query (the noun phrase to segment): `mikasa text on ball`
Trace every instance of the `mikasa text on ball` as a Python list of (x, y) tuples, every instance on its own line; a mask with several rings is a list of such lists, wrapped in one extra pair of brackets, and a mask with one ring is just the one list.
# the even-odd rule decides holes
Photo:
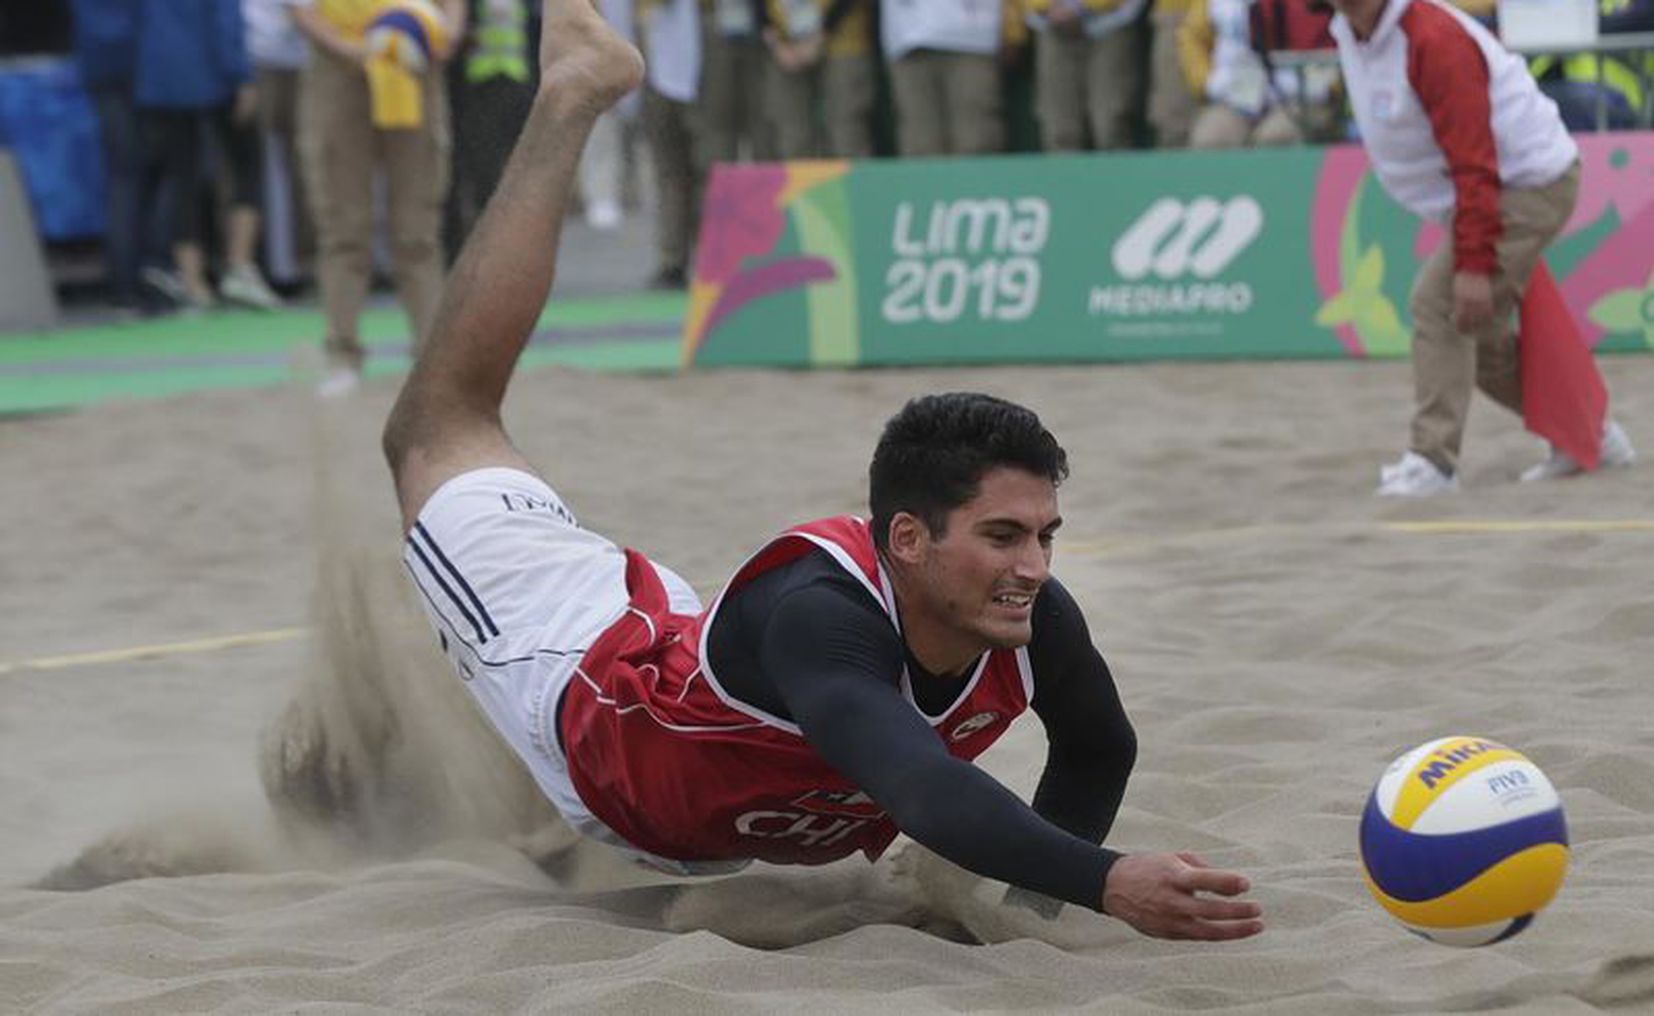
[(1504, 940), (1522, 931), (1561, 888), (1569, 857), (1566, 822), (1558, 794), (1540, 769), (1519, 752), (1483, 737), (1451, 736), (1430, 741), (1403, 754), (1386, 769), (1369, 797), (1360, 824), (1360, 851), (1368, 887), (1381, 905), (1415, 934), (1446, 945), (1477, 946)]

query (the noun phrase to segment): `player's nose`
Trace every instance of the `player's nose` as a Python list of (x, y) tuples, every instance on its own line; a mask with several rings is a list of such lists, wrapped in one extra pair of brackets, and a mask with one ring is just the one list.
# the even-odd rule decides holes
[(1029, 540), (1023, 546), (1016, 560), (1014, 570), (1015, 577), (1020, 581), (1032, 585), (1043, 584), (1050, 575), (1050, 558), (1048, 549), (1036, 540)]

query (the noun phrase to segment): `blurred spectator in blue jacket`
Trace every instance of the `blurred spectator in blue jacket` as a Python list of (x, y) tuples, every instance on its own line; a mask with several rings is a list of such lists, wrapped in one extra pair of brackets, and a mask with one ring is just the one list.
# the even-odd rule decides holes
[(142, 263), (159, 264), (165, 257), (167, 237), (145, 223), (154, 221), (156, 175), (146, 166), (135, 100), (135, 77), (137, 62), (137, 23), (142, 0), (73, 0), (75, 56), (80, 75), (99, 117), (106, 174), (106, 222), (103, 248), (107, 288), (111, 302), (123, 308), (139, 307), (139, 273)]
[(203, 135), (210, 112), (232, 108), (248, 123), (257, 109), (239, 0), (139, 0), (135, 93), (143, 139), (148, 155), (158, 161), (165, 185), (163, 189), (176, 273), (145, 268), (144, 279), (179, 303), (198, 308), (212, 305), (215, 296), (206, 281), (205, 260), (198, 238)]

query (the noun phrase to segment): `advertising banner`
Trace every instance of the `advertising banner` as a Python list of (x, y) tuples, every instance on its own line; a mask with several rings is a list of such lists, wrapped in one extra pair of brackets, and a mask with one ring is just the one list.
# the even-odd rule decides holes
[[(1174, 359), (1397, 357), (1409, 350), (1407, 299), (1416, 265), (1445, 239), (1444, 230), (1402, 211), (1382, 192), (1359, 146), (1223, 152), (1162, 152), (718, 166), (708, 187), (684, 333), (684, 364), (821, 366)], [(1579, 207), (1546, 257), (1588, 341), (1599, 350), (1654, 349), (1654, 133), (1581, 135), (1583, 174)]]

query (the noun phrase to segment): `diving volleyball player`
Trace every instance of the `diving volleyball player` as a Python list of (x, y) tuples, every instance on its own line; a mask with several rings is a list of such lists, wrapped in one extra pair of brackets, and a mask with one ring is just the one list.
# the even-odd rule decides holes
[[(707, 610), (673, 571), (586, 529), (516, 450), (502, 428), (500, 409), (512, 371), (551, 289), (559, 232), (584, 142), (597, 116), (640, 82), (642, 59), (582, 0), (545, 0), (541, 87), (500, 186), (450, 277), (435, 327), (388, 420), (383, 438), (408, 534), (405, 557), (450, 661), (482, 709), (570, 824), (656, 868), (682, 874), (733, 871), (753, 859), (815, 865), (860, 852), (876, 858), (900, 831), (961, 866), (1031, 893), (1105, 912), (1154, 937), (1221, 940), (1247, 937), (1263, 928), (1246, 879), (1185, 853), (1121, 854), (1099, 845), (1113, 823), (1136, 752), (1135, 736), (1075, 600), (1048, 571), (1067, 456), (1031, 411), (988, 396), (956, 393), (915, 398), (887, 424), (870, 469), (871, 521), (843, 516), (802, 524), (759, 548)], [(1048, 761), (1031, 807), (971, 762), (1029, 706), (1045, 722)]]

